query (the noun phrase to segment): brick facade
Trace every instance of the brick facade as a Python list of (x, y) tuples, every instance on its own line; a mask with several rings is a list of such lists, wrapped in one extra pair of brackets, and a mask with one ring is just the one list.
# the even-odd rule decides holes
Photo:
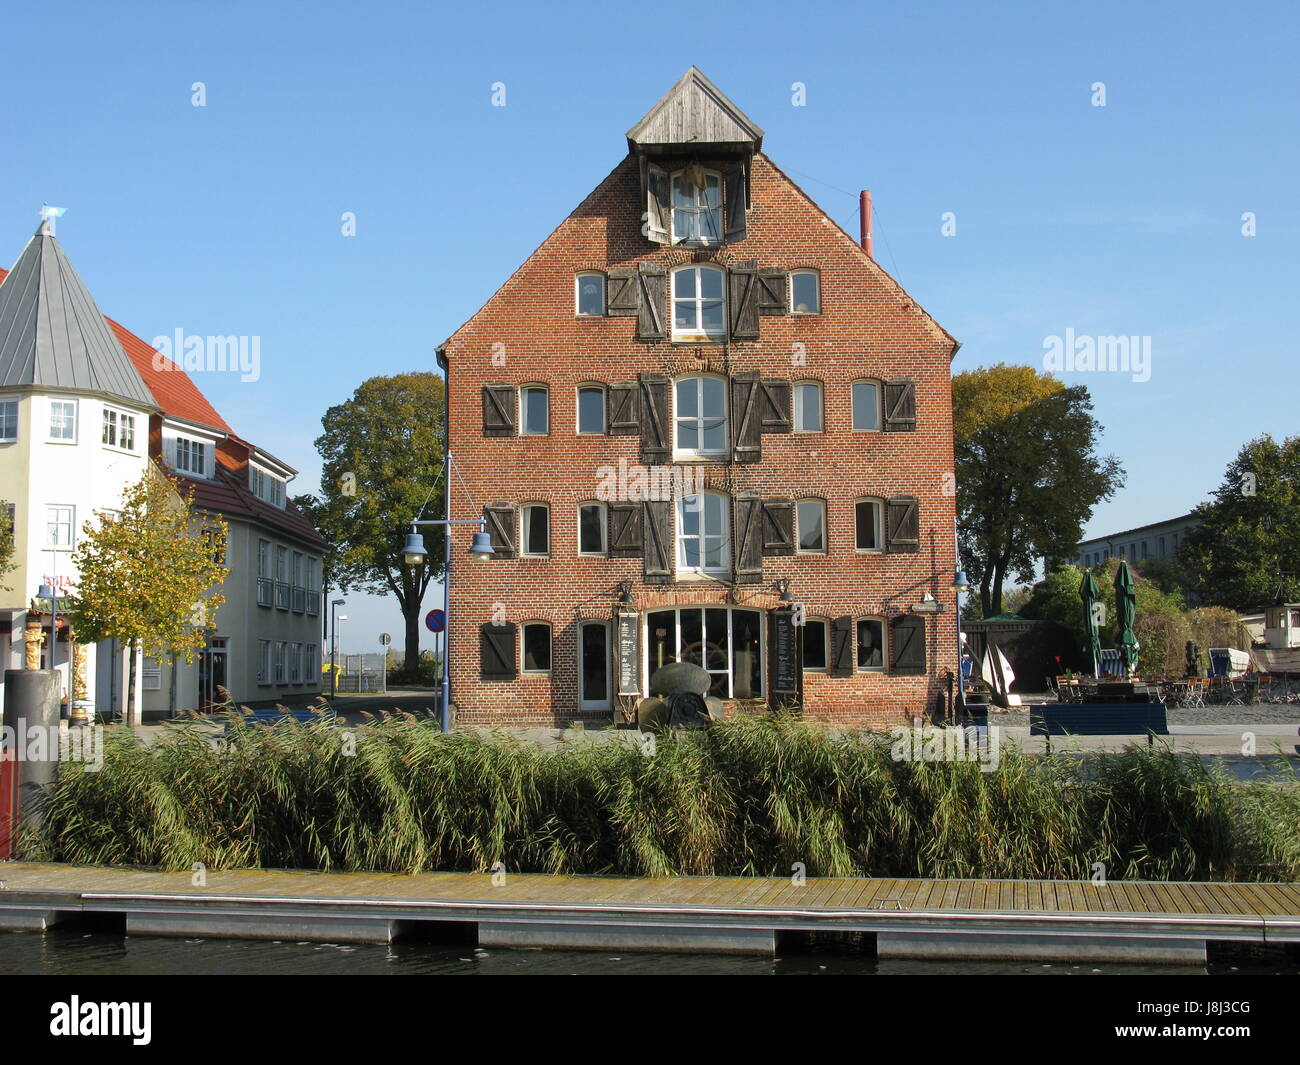
[[(777, 609), (781, 578), (808, 619), (906, 616), (928, 591), (943, 605), (943, 613), (923, 615), (925, 663), (918, 676), (853, 669), (846, 675), (804, 670), (801, 701), (806, 716), (832, 725), (886, 725), (923, 714), (948, 690), (947, 676), (956, 664), (950, 361), (957, 345), (877, 264), (760, 151), (752, 157), (745, 239), (708, 248), (661, 247), (641, 234), (645, 197), (638, 158), (630, 153), (439, 352), (448, 375), (448, 426), (458, 474), (453, 480), (453, 518), (478, 517), (459, 482), (462, 478), (474, 505), (544, 503), (550, 507), (550, 556), (471, 562), (464, 555), (468, 533), (456, 536), (451, 591), (451, 679), (458, 724), (557, 726), (576, 720), (607, 721), (612, 710), (578, 712), (578, 623), (611, 620), (623, 581), (631, 582), (631, 612), (690, 605)], [(641, 456), (639, 435), (577, 435), (577, 386), (634, 381), (639, 374), (732, 376), (756, 370), (762, 378), (821, 382), (824, 407), (823, 432), (763, 432), (760, 462), (699, 462), (707, 490), (796, 499), (818, 497), (826, 502), (826, 553), (763, 557), (759, 583), (673, 578), (670, 583), (647, 583), (642, 559), (578, 556), (577, 504), (597, 498), (601, 467), (635, 466)], [(637, 317), (575, 315), (575, 274), (651, 265), (668, 269), (695, 261), (728, 267), (751, 260), (760, 268), (813, 268), (820, 273), (820, 314), (761, 316), (759, 338), (706, 345), (637, 339)], [(493, 620), (550, 623), (553, 637), (551, 671), (501, 680), (481, 679), (480, 626)], [(919, 550), (862, 554), (855, 546), (855, 499), (915, 496), (919, 509)], [(485, 436), (483, 388), (531, 383), (549, 388), (549, 434)], [(916, 424), (912, 431), (852, 431), (851, 385), (861, 379), (914, 381)]]

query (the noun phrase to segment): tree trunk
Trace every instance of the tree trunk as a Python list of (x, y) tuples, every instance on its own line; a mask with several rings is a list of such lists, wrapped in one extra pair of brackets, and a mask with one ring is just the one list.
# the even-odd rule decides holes
[(420, 650), (419, 646), (420, 638), (420, 619), (421, 604), (417, 600), (403, 609), (405, 624), (405, 642), (404, 669), (408, 672), (413, 673), (418, 669)]
[(134, 639), (128, 642), (128, 688), (124, 719), (128, 727), (135, 728), (141, 724), (140, 716), (137, 715), (136, 706), (137, 666), (137, 643)]

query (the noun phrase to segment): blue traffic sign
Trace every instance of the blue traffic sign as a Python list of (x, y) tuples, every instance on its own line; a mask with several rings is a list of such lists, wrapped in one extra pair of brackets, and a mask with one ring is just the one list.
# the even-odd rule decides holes
[(440, 609), (433, 609), (426, 614), (425, 622), (428, 629), (434, 633), (440, 633), (445, 631), (446, 627), (446, 615), (444, 611)]

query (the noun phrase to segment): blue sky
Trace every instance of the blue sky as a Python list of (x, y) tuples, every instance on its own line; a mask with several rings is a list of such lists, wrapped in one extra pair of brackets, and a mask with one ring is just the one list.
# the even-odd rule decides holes
[[(856, 190), (871, 188), (877, 210), (876, 257), (962, 344), (954, 370), (1003, 361), (1042, 365), (1045, 338), (1066, 334), (1151, 336), (1150, 380), (1119, 374), (1064, 374), (1091, 386), (1107, 449), (1128, 467), (1128, 486), (1093, 516), (1092, 534), (1182, 514), (1212, 490), (1243, 440), (1297, 432), (1294, 342), (1287, 325), (1297, 283), (1297, 12), (1293, 3), (690, 4), (661, 2), (648, 12), (604, 4), (248, 3), (162, 5), (119, 3), (44, 4), (6, 12), (0, 61), (0, 262), (10, 265), (35, 227), (41, 202), (68, 207), (58, 235), (103, 310), (148, 340), (174, 332), (261, 337), (261, 379), (196, 374), (196, 381), (235, 429), (302, 471), (295, 490), (316, 488), (319, 417), (369, 375), (432, 368), (435, 349), (624, 155), (626, 131), (693, 62), (766, 130), (765, 150), (850, 232), (856, 233)], [(401, 631), (395, 605), (351, 597), (345, 646), (370, 650), (379, 631)], [(345, 211), (357, 214), (356, 237), (340, 235)], [(505, 83), (506, 107), (490, 106), (493, 83)], [(1254, 212), (1258, 235), (1242, 236), (1242, 213)], [(206, 107), (191, 106), (193, 83), (205, 84)], [(941, 234), (944, 212), (955, 213), (956, 235)], [(806, 86), (806, 106), (793, 106), (793, 83)], [(1105, 83), (1105, 107), (1093, 106), (1095, 82)]]

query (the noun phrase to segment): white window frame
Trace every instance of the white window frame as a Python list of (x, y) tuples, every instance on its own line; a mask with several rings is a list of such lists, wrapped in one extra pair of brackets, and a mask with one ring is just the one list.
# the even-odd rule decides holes
[[(553, 531), (549, 505), (541, 502), (530, 502), (521, 505), (519, 509), (520, 518), (519, 539), (519, 553), (521, 557), (544, 558), (549, 558), (551, 554)], [(547, 543), (545, 552), (536, 552), (527, 550), (528, 512), (539, 507), (546, 513)]]
[[(853, 663), (855, 672), (883, 673), (887, 671), (889, 659), (889, 628), (887, 619), (877, 615), (866, 615), (854, 619), (853, 638)], [(858, 629), (861, 624), (868, 621), (877, 622), (880, 627), (881, 639), (880, 643), (881, 659), (880, 665), (860, 665), (858, 651), (860, 646), (858, 634)]]
[[(669, 308), (671, 316), (671, 335), (674, 340), (678, 340), (713, 343), (727, 338), (728, 307), (728, 289), (726, 271), (706, 263), (690, 263), (673, 269), (670, 275)], [(678, 277), (689, 272), (696, 272), (696, 295), (680, 297), (680, 301), (694, 305), (695, 327), (678, 327), (677, 322), (677, 308), (679, 299), (677, 295)], [(721, 302), (721, 325), (715, 330), (711, 331), (703, 326), (704, 303)], [(721, 285), (721, 297), (703, 297), (701, 280), (705, 271), (719, 274)]]
[[(551, 424), (549, 395), (550, 391), (547, 385), (539, 383), (528, 383), (519, 386), (518, 393), (519, 427), (519, 436), (549, 436)], [(526, 410), (525, 394), (530, 391), (541, 391), (546, 399), (546, 427), (541, 431), (532, 430), (526, 428), (527, 415)]]
[[(806, 379), (793, 382), (792, 390), (792, 426), (793, 432), (803, 434), (825, 433), (825, 390), (821, 381)], [(803, 407), (799, 400), (799, 392), (800, 388), (810, 388), (815, 390), (817, 398), (817, 416), (819, 424), (818, 428), (812, 429), (802, 424), (802, 415)]]
[(289, 684), (302, 684), (302, 659), (303, 643), (294, 641), (290, 646), (289, 657)]
[[(613, 694), (614, 674), (614, 665), (612, 659), (610, 622), (584, 620), (577, 623), (577, 670), (579, 709), (586, 711), (606, 710), (610, 708)], [(598, 627), (604, 631), (606, 659), (605, 675), (606, 679), (605, 692), (602, 698), (584, 698), (583, 687), (584, 682), (583, 671), (584, 666), (583, 655), (583, 630), (589, 627)]]
[[(575, 435), (594, 436), (605, 436), (608, 424), (608, 394), (605, 386), (597, 383), (587, 382), (575, 386)], [(599, 431), (585, 430), (581, 427), (581, 420), (582, 394), (585, 390), (599, 392), (601, 404), (601, 423), (602, 427)]]
[[(883, 391), (882, 382), (877, 379), (869, 378), (863, 378), (853, 381), (850, 387), (850, 408), (851, 428), (852, 432), (880, 432), (883, 422)], [(859, 385), (871, 385), (875, 391), (875, 419), (876, 423), (874, 427), (860, 428), (857, 423), (857, 414), (856, 393)]]
[[(0, 443), (14, 442), (18, 439), (21, 405), (18, 399), (0, 399)], [(7, 410), (12, 406), (12, 422), (13, 430), (11, 435), (4, 432), (3, 427), (9, 420)]]
[(830, 671), (833, 650), (832, 645), (832, 629), (830, 619), (822, 617), (809, 617), (805, 619), (804, 630), (816, 624), (823, 629), (823, 642), (824, 664), (819, 666), (810, 667), (803, 663), (802, 644), (804, 634), (800, 634), (801, 648), (801, 664), (803, 672), (820, 673), (824, 674)]
[[(789, 312), (793, 315), (807, 316), (821, 314), (820, 274), (817, 269), (801, 268), (790, 271), (788, 296)], [(816, 302), (814, 309), (810, 310), (797, 310), (795, 303), (795, 277), (809, 276), (814, 279)]]
[[(174, 460), (173, 465), (176, 471), (191, 477), (208, 479), (209, 457), (211, 447), (210, 442), (193, 437), (177, 435), (173, 440), (172, 447)], [(195, 456), (195, 449), (200, 449), (199, 456), (202, 461), (202, 468), (198, 470), (194, 469), (190, 464)], [(182, 464), (182, 445), (186, 445), (186, 464)]]
[(286, 684), (287, 666), (287, 649), (288, 645), (286, 641), (275, 641), (275, 650), (274, 661), (275, 675), (274, 682), (277, 686)]
[[(854, 499), (854, 547), (856, 552), (860, 554), (882, 554), (884, 550), (884, 516), (885, 504), (883, 498), (867, 496)], [(858, 505), (865, 503), (874, 504), (875, 522), (875, 541), (877, 546), (873, 548), (859, 547), (859, 536), (857, 512)]]
[[(135, 443), (136, 435), (134, 414), (124, 410), (105, 405), (102, 409), (101, 426), (101, 443), (105, 447), (128, 453), (136, 453)], [(103, 440), (104, 434), (111, 431), (112, 440)], [(129, 434), (131, 441), (129, 445), (122, 442)]]
[[(730, 454), (730, 419), (731, 415), (727, 382), (724, 378), (709, 374), (693, 374), (676, 379), (673, 383), (671, 396), (673, 453), (675, 457), (716, 459)], [(682, 447), (679, 442), (679, 428), (682, 421), (694, 421), (699, 441), (703, 440), (706, 419), (701, 412), (703, 408), (705, 379), (715, 381), (721, 385), (723, 410), (722, 419), (723, 443), (721, 449), (691, 448)], [(678, 409), (678, 387), (691, 382), (695, 383), (697, 415), (689, 418), (681, 416)]]
[[(827, 508), (826, 500), (820, 497), (805, 497), (796, 500), (794, 509), (795, 521), (794, 536), (796, 553), (806, 555), (826, 555), (828, 548), (828, 541)], [(819, 508), (821, 523), (821, 546), (817, 548), (803, 548), (802, 543), (802, 533), (800, 517), (800, 508), (806, 505), (815, 505)]]
[[(50, 399), (50, 412), (48, 441), (52, 443), (63, 444), (76, 444), (78, 440), (79, 424), (79, 402), (75, 399)], [(71, 407), (71, 436), (55, 436), (55, 414), (56, 408)], [(66, 418), (66, 412), (63, 417)]]
[(270, 686), (272, 682), (273, 671), (272, 642), (261, 638), (258, 642), (259, 650), (259, 670), (257, 680), (258, 686)]
[[(520, 624), (520, 670), (522, 674), (531, 675), (547, 675), (551, 673), (554, 665), (554, 634), (552, 624), (542, 621), (530, 621)], [(548, 645), (548, 665), (546, 669), (532, 668), (527, 667), (527, 634), (528, 628), (541, 627), (546, 630)]]
[[(679, 207), (676, 203), (679, 181), (684, 187), (686, 169), (675, 171), (669, 176), (669, 234), (672, 245), (686, 247), (711, 247), (724, 244), (726, 223), (725, 184), (719, 171), (700, 168), (706, 185), (702, 188), (691, 186), (693, 205), (689, 207)], [(707, 214), (715, 214), (717, 219), (717, 239), (703, 237), (700, 219)], [(677, 237), (677, 224), (679, 211), (690, 219), (689, 235)], [(714, 206), (705, 202), (710, 179), (716, 183), (718, 204)]]
[[(724, 609), (727, 614), (726, 648), (727, 652), (727, 682), (725, 698), (736, 698), (735, 673), (735, 614), (740, 611), (760, 614), (758, 629), (760, 664), (758, 691), (750, 694), (749, 699), (763, 699), (766, 695), (768, 657), (767, 638), (767, 626), (762, 620), (761, 611), (739, 605), (706, 604), (702, 605), (668, 605), (659, 609), (645, 610), (640, 617), (639, 629), (641, 637), (642, 693), (648, 694), (650, 677), (654, 670), (651, 661), (651, 634), (649, 630), (649, 620), (652, 614), (667, 612), (673, 614), (672, 651), (675, 660), (680, 660), (682, 644), (682, 613), (689, 611), (702, 612), (707, 609)], [(712, 678), (724, 671), (706, 669)], [(702, 626), (706, 624), (705, 617), (701, 617)]]
[[(607, 308), (607, 282), (606, 275), (600, 271), (583, 271), (575, 275), (574, 303), (574, 312), (576, 317), (583, 318), (596, 318), (605, 316)], [(600, 288), (599, 310), (595, 312), (584, 312), (581, 308), (581, 290), (583, 281), (590, 278), (598, 280)]]
[[(70, 551), (75, 549), (76, 543), (76, 506), (72, 504), (46, 504), (46, 541), (43, 550), (51, 550)], [(57, 540), (51, 541), (49, 534), (50, 525), (61, 527), (66, 524), (68, 529), (68, 538), (66, 544)], [(55, 511), (66, 511), (68, 515), (66, 523), (56, 518), (51, 513)]]
[(286, 482), (272, 472), (254, 464), (250, 463), (249, 470), (249, 486), (254, 495), (262, 501), (281, 509), (285, 509)]
[[(731, 500), (727, 495), (718, 492), (707, 491), (679, 498), (674, 509), (675, 522), (673, 539), (676, 570), (680, 574), (715, 577), (730, 573), (732, 565), (730, 535), (730, 512)], [(706, 500), (710, 496), (720, 500), (721, 532), (706, 531), (705, 522), (708, 509)], [(706, 563), (706, 540), (720, 540), (722, 563), (710, 568)], [(697, 568), (685, 563), (685, 546), (687, 540), (698, 540), (700, 564)], [(696, 508), (699, 516), (699, 533), (687, 535), (685, 531), (685, 518), (688, 508)]]
[[(608, 550), (608, 512), (605, 502), (593, 500), (581, 501), (577, 506), (578, 514), (576, 533), (576, 540), (577, 552), (580, 557), (606, 557)], [(587, 507), (594, 507), (598, 509), (601, 546), (599, 551), (595, 552), (582, 550), (582, 510)]]

